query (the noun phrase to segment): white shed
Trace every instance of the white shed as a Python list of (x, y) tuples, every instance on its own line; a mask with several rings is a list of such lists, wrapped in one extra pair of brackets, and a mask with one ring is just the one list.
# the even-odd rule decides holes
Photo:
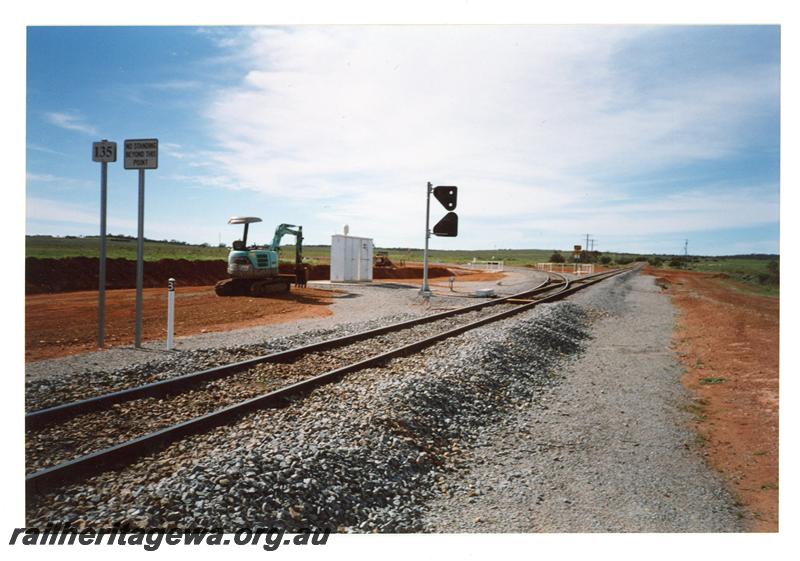
[(373, 277), (372, 271), (373, 259), (373, 239), (342, 235), (333, 235), (331, 244), (330, 273), (330, 278), (332, 282), (372, 281)]

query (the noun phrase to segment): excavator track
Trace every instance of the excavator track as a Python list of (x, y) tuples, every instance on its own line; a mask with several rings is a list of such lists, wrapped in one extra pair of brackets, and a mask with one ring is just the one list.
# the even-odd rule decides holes
[(219, 296), (227, 297), (232, 296), (248, 296), (259, 297), (268, 296), (276, 294), (284, 294), (290, 291), (290, 286), (294, 281), (294, 275), (279, 275), (276, 277), (265, 279), (227, 279), (217, 282), (215, 286), (215, 293)]
[(249, 288), (249, 294), (256, 297), (263, 296), (267, 296), (275, 294), (286, 293), (290, 291), (290, 280), (282, 278), (283, 276), (276, 277), (278, 278), (254, 281)]
[(250, 294), (250, 286), (252, 281), (248, 281), (243, 279), (224, 279), (224, 280), (217, 282), (215, 286), (215, 293), (219, 296), (242, 296)]

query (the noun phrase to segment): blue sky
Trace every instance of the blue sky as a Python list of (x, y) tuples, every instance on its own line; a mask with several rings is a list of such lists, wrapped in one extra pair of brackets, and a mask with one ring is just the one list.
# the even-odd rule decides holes
[[(433, 248), (569, 248), (591, 232), (598, 250), (679, 253), (688, 237), (690, 252), (703, 255), (779, 251), (780, 32), (778, 26), (301, 26), (297, 27), (174, 27), (110, 28), (30, 27), (27, 36), (27, 232), (66, 235), (98, 233), (100, 165), (91, 161), (92, 140), (159, 137), (160, 169), (147, 172), (145, 236), (207, 243), (230, 242), (239, 231), (225, 222), (230, 215), (251, 214), (265, 219), (255, 241), (267, 241), (278, 222), (302, 224), (309, 243), (325, 243), (347, 223), (352, 234), (373, 237), (379, 246), (422, 246), (425, 183), (459, 185), (460, 237), (433, 239)], [(135, 234), (137, 173), (123, 169), (121, 160), (109, 166), (109, 231)], [(433, 221), (445, 212), (433, 202)]]

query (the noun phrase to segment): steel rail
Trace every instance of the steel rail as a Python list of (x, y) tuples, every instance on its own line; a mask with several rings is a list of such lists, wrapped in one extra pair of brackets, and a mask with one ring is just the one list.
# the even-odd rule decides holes
[(440, 341), (479, 327), (520, 313), (542, 303), (556, 300), (612, 276), (633, 270), (629, 268), (608, 273), (601, 273), (572, 281), (565, 279), (565, 283), (549, 288), (557, 291), (536, 300), (423, 339), (330, 371), (221, 409), (86, 455), (37, 471), (26, 476), (26, 494), (29, 498), (60, 485), (96, 474), (112, 467), (131, 463), (142, 456), (156, 451), (188, 435), (198, 434), (227, 423), (246, 413), (268, 407), (283, 407), (299, 395), (306, 395), (313, 389), (336, 380), (348, 373), (384, 363), (389, 359), (422, 349)]
[[(193, 385), (226, 377), (266, 362), (284, 362), (315, 351), (338, 347), (386, 333), (403, 329), (509, 302), (515, 298), (534, 295), (551, 288), (552, 277), (537, 286), (517, 294), (438, 313), (369, 330), (252, 358), (246, 360), (207, 369), (97, 396), (33, 411), (26, 414), (25, 419), (26, 430), (36, 430), (58, 421), (82, 414), (107, 408), (114, 404), (148, 397), (163, 397), (168, 394)], [(564, 283), (566, 278), (557, 273), (551, 273), (561, 278)]]

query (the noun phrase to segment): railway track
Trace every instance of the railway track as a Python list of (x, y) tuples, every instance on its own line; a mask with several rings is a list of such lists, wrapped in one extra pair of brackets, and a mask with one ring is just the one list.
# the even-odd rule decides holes
[[(280, 407), (321, 385), (332, 382), (351, 372), (383, 364), (395, 357), (412, 353), (445, 339), (486, 324), (506, 318), (545, 302), (552, 301), (623, 271), (593, 275), (572, 281), (555, 273), (541, 285), (521, 293), (318, 343), (296, 348), (83, 400), (31, 412), (26, 415), (26, 446), (27, 466), (35, 470), (26, 476), (26, 491), (29, 496), (130, 462), (185, 437), (231, 422), (244, 414), (261, 408)], [(376, 346), (388, 350), (375, 353)]]

